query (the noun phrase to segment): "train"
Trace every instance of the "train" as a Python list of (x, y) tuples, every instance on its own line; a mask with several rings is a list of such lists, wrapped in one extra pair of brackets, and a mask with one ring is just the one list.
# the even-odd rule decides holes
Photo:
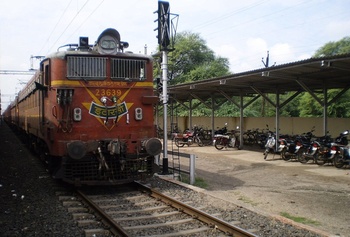
[(159, 168), (155, 160), (162, 150), (162, 143), (156, 136), (156, 127), (154, 123), (154, 109), (160, 98), (154, 94), (153, 81), (153, 57), (143, 54), (136, 54), (125, 50), (130, 45), (126, 42), (121, 40), (119, 32), (113, 28), (107, 28), (99, 36), (95, 44), (89, 44), (89, 37), (79, 37), (79, 44), (67, 44), (60, 47), (53, 53), (45, 57), (40, 63), (40, 67), (3, 113), (4, 120), (12, 127), (19, 131), (32, 150), (39, 154), (40, 158), (46, 162), (49, 171), (53, 177), (75, 185), (114, 185), (126, 183), (152, 175)]

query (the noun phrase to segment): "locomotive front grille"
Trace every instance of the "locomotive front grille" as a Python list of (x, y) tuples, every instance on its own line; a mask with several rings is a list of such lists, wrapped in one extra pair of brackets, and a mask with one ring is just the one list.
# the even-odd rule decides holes
[(63, 163), (64, 180), (70, 183), (81, 184), (120, 184), (129, 182), (143, 178), (144, 175), (150, 175), (152, 170), (152, 164), (142, 159), (129, 159), (123, 160), (122, 164), (118, 159), (111, 157), (106, 158), (106, 162), (110, 170), (100, 168), (97, 158), (92, 156), (88, 156), (79, 161), (71, 159), (67, 160)]
[(67, 57), (67, 77), (70, 79), (76, 79), (80, 80), (85, 79), (98, 79), (102, 80), (106, 78), (107, 74), (106, 73), (106, 68), (107, 58), (105, 57), (88, 57), (71, 56)]

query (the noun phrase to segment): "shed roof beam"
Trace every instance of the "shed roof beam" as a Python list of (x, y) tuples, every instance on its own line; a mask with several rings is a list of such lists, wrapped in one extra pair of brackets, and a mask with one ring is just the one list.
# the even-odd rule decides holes
[(328, 100), (327, 105), (330, 105), (336, 101), (346, 92), (347, 92), (347, 91), (350, 87), (350, 85), (348, 85), (348, 86), (344, 88), (333, 98), (329, 101)]
[(254, 86), (250, 86), (253, 90), (264, 98), (272, 105), (275, 107), (276, 107), (276, 103), (275, 103), (263, 93), (258, 89), (255, 87)]
[(298, 91), (296, 92), (282, 103), (280, 103), (280, 108), (282, 108), (286, 105), (296, 97), (304, 91), (299, 90), (301, 91)]
[(207, 108), (212, 109), (211, 106), (207, 105), (206, 102), (196, 95), (192, 93), (190, 94), (193, 98), (197, 99), (207, 107)]
[(219, 91), (220, 94), (222, 95), (228, 100), (239, 108), (240, 108), (240, 105), (234, 100), (224, 92), (223, 91)]
[(306, 91), (321, 105), (325, 104), (324, 103), (321, 99), (318, 98), (316, 94), (307, 87), (303, 82), (299, 80), (294, 80)]

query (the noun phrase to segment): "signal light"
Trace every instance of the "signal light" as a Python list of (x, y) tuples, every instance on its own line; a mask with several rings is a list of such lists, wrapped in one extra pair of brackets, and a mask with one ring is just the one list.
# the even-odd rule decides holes
[(163, 84), (161, 78), (156, 78), (157, 86), (157, 90), (158, 94), (162, 94), (163, 88)]
[(169, 47), (170, 41), (170, 9), (169, 2), (158, 1), (158, 12), (157, 10), (158, 15), (158, 44), (162, 47), (160, 48), (166, 49), (168, 45)]

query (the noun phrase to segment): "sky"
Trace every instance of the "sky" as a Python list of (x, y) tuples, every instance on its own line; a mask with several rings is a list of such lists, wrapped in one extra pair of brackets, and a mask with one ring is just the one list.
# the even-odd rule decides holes
[[(267, 51), (269, 51), (269, 65), (277, 65), (301, 60), (309, 58), (321, 47), (330, 41), (338, 41), (345, 37), (350, 35), (350, 1), (346, 0), (247, 0), (243, 1), (223, 0), (169, 0), (170, 12), (178, 15), (177, 32), (182, 32), (186, 31), (199, 34), (210, 49), (214, 51), (217, 56), (228, 58), (230, 63), (230, 69), (232, 73), (247, 71), (262, 68), (266, 59)], [(157, 31), (156, 14), (154, 14), (158, 7), (158, 0), (130, 0), (126, 1), (114, 0), (12, 0), (0, 2), (0, 72), (6, 70), (15, 70), (26, 71), (32, 68), (38, 68), (40, 60), (36, 59), (30, 60), (32, 56), (43, 56), (56, 51), (58, 47), (70, 43), (78, 43), (80, 36), (89, 37), (89, 43), (93, 44), (104, 29), (109, 28), (114, 28), (118, 30), (121, 36), (121, 40), (129, 43), (128, 51), (139, 53), (145, 53), (152, 54), (157, 50)], [(6, 108), (18, 92), (30, 78), (30, 75), (18, 75), (0, 74), (0, 86), (2, 110)]]

